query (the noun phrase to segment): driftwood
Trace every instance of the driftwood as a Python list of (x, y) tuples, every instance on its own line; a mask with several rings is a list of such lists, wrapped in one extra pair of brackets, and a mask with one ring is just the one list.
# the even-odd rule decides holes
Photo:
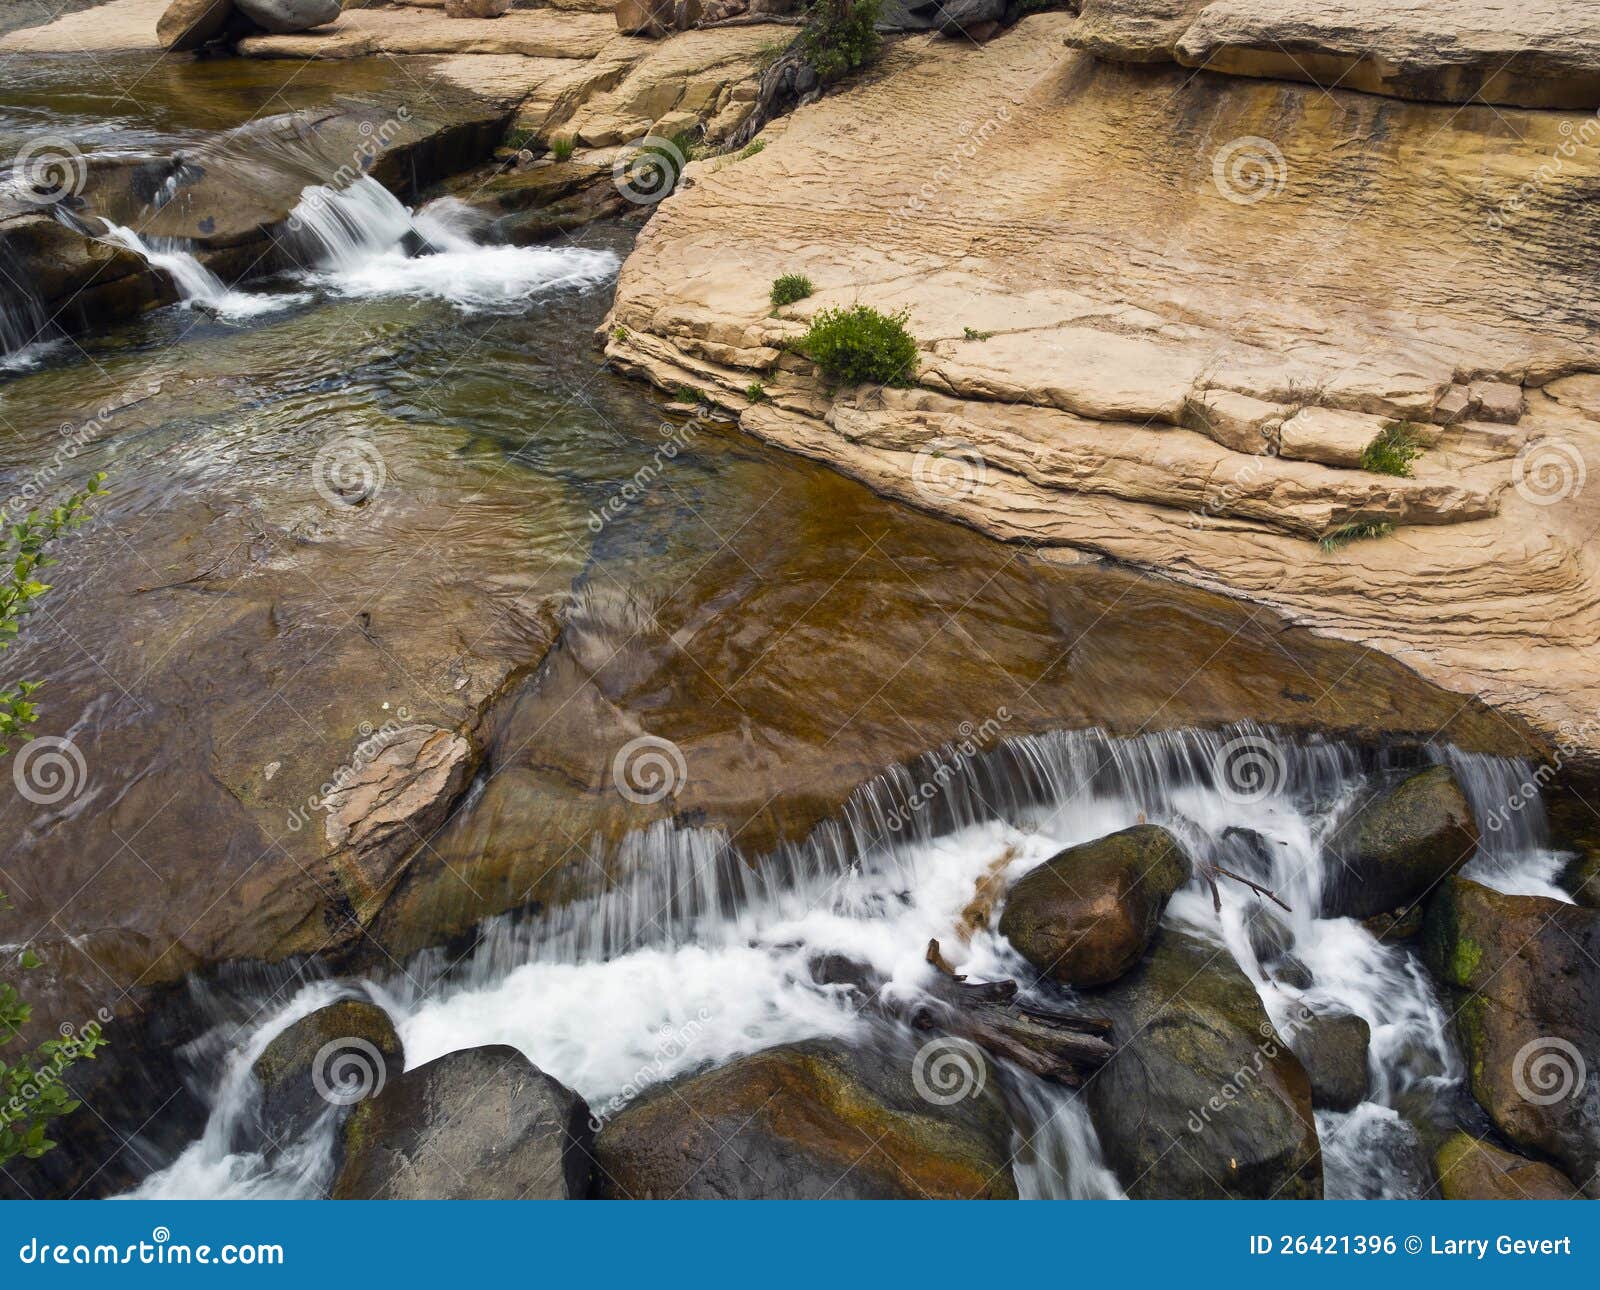
[(886, 998), (880, 984), (864, 966), (831, 956), (812, 965), (819, 980), (834, 984), (851, 984), (867, 998), (866, 1006), (920, 1030), (937, 1030), (967, 1041), (1042, 1078), (1076, 1088), (1116, 1052), (1108, 1037), (1112, 1023), (1108, 1018), (1075, 1015), (1018, 1002), (1018, 986), (1013, 980), (971, 984), (952, 971), (935, 939), (928, 944), (928, 959), (941, 973), (917, 1000), (906, 1005)]
[(750, 114), (727, 141), (731, 151), (747, 145), (771, 121), (820, 96), (821, 90), (816, 74), (804, 57), (801, 40), (797, 36), (762, 74), (758, 83), (755, 104)]

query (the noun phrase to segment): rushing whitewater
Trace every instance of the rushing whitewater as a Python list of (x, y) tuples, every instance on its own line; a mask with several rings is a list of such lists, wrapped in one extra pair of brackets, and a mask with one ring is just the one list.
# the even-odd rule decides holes
[[(1244, 873), (1284, 896), (1289, 946), (1312, 976), (1304, 990), (1268, 978), (1253, 949), (1247, 922), (1262, 903), (1242, 888), (1226, 888), (1220, 917), (1198, 879), (1174, 898), (1165, 920), (1227, 947), (1255, 984), (1279, 1028), (1291, 1032), (1297, 1015), (1338, 1005), (1372, 1026), (1370, 1099), (1348, 1114), (1318, 1113), (1329, 1197), (1415, 1195), (1428, 1184), (1411, 1167), (1416, 1135), (1397, 1110), (1403, 1099), (1443, 1100), (1463, 1076), (1440, 1003), (1413, 953), (1380, 943), (1355, 920), (1316, 917), (1326, 866), (1321, 844), (1382, 760), (1330, 741), (1293, 742), (1251, 727), (1214, 733), (1174, 732), (1118, 741), (1094, 731), (1021, 738), (968, 762), (925, 810), (906, 817), (903, 806), (925, 767), (900, 768), (858, 789), (840, 820), (751, 867), (732, 855), (721, 833), (660, 823), (626, 840), (617, 859), (623, 875), (610, 889), (531, 921), (493, 920), (466, 961), (426, 952), (389, 980), (320, 982), (261, 1010), (241, 1039), (198, 1044), (227, 1051), (210, 1069), (212, 1116), (203, 1136), (139, 1190), (145, 1196), (315, 1195), (329, 1183), (336, 1126), (331, 1111), (305, 1139), (269, 1154), (254, 1127), (253, 1060), (284, 1027), (341, 994), (368, 994), (394, 1017), (411, 1067), (470, 1045), (512, 1044), (608, 1116), (644, 1087), (776, 1044), (815, 1036), (864, 1037), (868, 1027), (840, 988), (816, 984), (809, 963), (831, 952), (871, 965), (897, 995), (914, 996), (926, 979), (925, 947), (933, 936), (972, 980), (1027, 976), (1021, 961), (991, 925), (963, 944), (954, 927), (982, 875), (997, 870), (1010, 882), (1061, 849), (1146, 820), (1172, 828), (1194, 855)], [(1012, 1070), (1018, 1188), (1028, 1197), (1120, 1196), (1080, 1097)], [(1510, 890), (1541, 883), (1560, 861), (1545, 847), (1543, 813), (1530, 809), (1492, 837), (1468, 869), (1475, 879)], [(1517, 762), (1437, 751), (1452, 762), (1480, 817), (1509, 797), (1526, 770)], [(1259, 759), (1241, 780), (1233, 760), (1241, 747)], [(1266, 846), (1241, 848), (1241, 830), (1253, 831)]]

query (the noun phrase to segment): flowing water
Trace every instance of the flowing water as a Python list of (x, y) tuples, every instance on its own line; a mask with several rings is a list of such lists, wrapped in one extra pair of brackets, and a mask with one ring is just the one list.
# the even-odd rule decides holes
[[(1145, 820), (1170, 827), (1195, 855), (1263, 883), (1290, 903), (1281, 949), (1305, 963), (1310, 983), (1287, 985), (1263, 966), (1248, 924), (1273, 908), (1239, 889), (1226, 891), (1221, 916), (1198, 878), (1173, 899), (1166, 922), (1228, 947), (1289, 1041), (1306, 1014), (1341, 1008), (1372, 1026), (1369, 1100), (1350, 1113), (1318, 1115), (1329, 1197), (1417, 1196), (1428, 1188), (1412, 1117), (1442, 1113), (1463, 1074), (1440, 1001), (1412, 950), (1382, 944), (1353, 919), (1318, 917), (1328, 863), (1323, 840), (1384, 761), (1335, 741), (1294, 741), (1252, 726), (1210, 733), (1174, 732), (1120, 741), (1092, 731), (1024, 738), (965, 768), (930, 815), (891, 832), (887, 803), (903, 799), (893, 776), (862, 786), (840, 826), (854, 846), (825, 830), (807, 845), (784, 849), (751, 871), (730, 861), (725, 836), (663, 824), (631, 838), (625, 875), (603, 895), (530, 921), (496, 920), (465, 959), (429, 951), (392, 977), (312, 985), (234, 1035), (206, 1093), (213, 1110), (205, 1134), (139, 1190), (145, 1196), (314, 1195), (329, 1182), (336, 1125), (331, 1113), (284, 1153), (268, 1153), (252, 1118), (254, 1085), (244, 1072), (271, 1037), (342, 989), (375, 999), (394, 1017), (411, 1067), (460, 1048), (507, 1043), (583, 1094), (603, 1119), (649, 1085), (779, 1043), (826, 1035), (869, 1042), (875, 1022), (858, 1015), (847, 989), (817, 982), (811, 964), (833, 954), (870, 967), (891, 995), (914, 997), (927, 979), (926, 944), (938, 937), (959, 970), (977, 981), (1026, 976), (1026, 968), (990, 923), (963, 946), (955, 928), (981, 877), (998, 871), (1010, 882), (1060, 849)], [(1100, 1155), (1093, 1125), (1079, 1096), (1012, 1069), (1018, 1190), (1032, 1197), (1108, 1197), (1122, 1194)], [(1469, 875), (1505, 890), (1523, 889), (1553, 864), (1537, 815), (1471, 861)], [(1517, 762), (1436, 751), (1454, 762), (1480, 818), (1508, 797), (1527, 770)]]

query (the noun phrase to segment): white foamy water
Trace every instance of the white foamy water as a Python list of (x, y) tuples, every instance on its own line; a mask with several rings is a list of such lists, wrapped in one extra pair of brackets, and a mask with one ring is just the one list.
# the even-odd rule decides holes
[(170, 239), (145, 239), (131, 229), (108, 221), (104, 240), (134, 252), (172, 279), (184, 308), (202, 308), (223, 319), (240, 320), (276, 312), (309, 299), (306, 293), (254, 293), (230, 289), (185, 247)]
[(613, 252), (581, 248), (519, 247), (483, 244), (485, 220), (458, 199), (442, 198), (414, 214), (377, 181), (365, 176), (344, 189), (308, 188), (288, 221), (291, 241), (308, 269), (305, 279), (336, 294), (353, 297), (416, 296), (445, 300), (467, 311), (507, 311), (552, 290), (599, 286), (613, 279), (621, 263)]
[[(1145, 820), (1170, 827), (1194, 854), (1272, 888), (1293, 907), (1286, 913), (1227, 882), (1220, 916), (1199, 880), (1173, 898), (1166, 922), (1227, 946), (1256, 987), (1270, 1016), (1290, 1036), (1304, 1013), (1346, 1009), (1372, 1026), (1369, 1098), (1349, 1114), (1318, 1113), (1329, 1196), (1417, 1195), (1429, 1185), (1407, 1109), (1451, 1096), (1463, 1073), (1436, 992), (1410, 949), (1382, 944), (1353, 919), (1319, 917), (1326, 839), (1372, 769), (1354, 749), (1326, 742), (1295, 744), (1243, 727), (1216, 734), (1178, 732), (1122, 741), (1091, 732), (1016, 739), (982, 760), (964, 762), (933, 805), (908, 815), (903, 807), (929, 766), (895, 770), (858, 790), (837, 821), (752, 866), (729, 851), (720, 832), (659, 824), (628, 839), (612, 862), (613, 886), (530, 921), (492, 920), (466, 962), (426, 952), (392, 978), (343, 986), (366, 991), (395, 1018), (410, 1068), (462, 1047), (506, 1043), (585, 1096), (598, 1117), (608, 1118), (646, 1087), (774, 1045), (821, 1036), (868, 1044), (882, 1021), (863, 1017), (848, 985), (819, 983), (813, 966), (826, 955), (851, 962), (880, 979), (889, 999), (914, 1000), (931, 972), (924, 959), (931, 938), (972, 981), (1027, 977), (991, 920), (964, 941), (956, 928), (982, 877), (998, 874), (1007, 884), (1062, 848)], [(247, 1068), (276, 1032), (331, 998), (339, 987), (319, 982), (235, 1039), (212, 1082), (212, 1114), (204, 1135), (140, 1190), (145, 1196), (316, 1195), (327, 1186), (336, 1124), (331, 1114), (301, 1141), (269, 1152), (251, 1138), (255, 1090)], [(1014, 1119), (1014, 1175), (1028, 1197), (1120, 1196), (1081, 1096), (1008, 1068), (1003, 1074)], [(1241, 738), (1273, 750), (1276, 772), (1263, 791), (1239, 794), (1222, 769)], [(1485, 759), (1462, 777), (1480, 815), (1522, 772), (1516, 764)], [(1517, 872), (1516, 846), (1541, 850), (1540, 817), (1499, 848), (1496, 872)], [(1269, 966), (1261, 963), (1249, 924), (1268, 908), (1278, 920)], [(1287, 954), (1309, 975), (1293, 985), (1274, 978)]]

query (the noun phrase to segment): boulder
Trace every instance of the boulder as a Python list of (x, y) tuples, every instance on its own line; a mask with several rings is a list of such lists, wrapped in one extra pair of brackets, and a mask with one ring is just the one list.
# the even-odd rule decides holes
[(1466, 1132), (1458, 1131), (1448, 1138), (1435, 1154), (1434, 1162), (1441, 1196), (1448, 1200), (1564, 1200), (1580, 1198), (1581, 1194), (1567, 1177), (1548, 1164), (1532, 1161), (1501, 1149)]
[(447, 17), (462, 19), (490, 19), (499, 17), (511, 8), (511, 0), (445, 0), (444, 8)]
[(377, 1097), (360, 1105), (343, 1127), (341, 1163), (331, 1191), (335, 1199), (582, 1199), (588, 1194), (592, 1143), (589, 1108), (583, 1098), (534, 1066), (514, 1047), (495, 1045), (452, 1052), (398, 1077)]
[(1288, 1033), (1290, 1046), (1305, 1068), (1311, 1083), (1313, 1105), (1318, 1109), (1349, 1111), (1365, 1099), (1368, 1086), (1368, 1054), (1371, 1032), (1368, 1021), (1343, 1010), (1309, 1015)]
[(1341, 820), (1326, 846), (1333, 863), (1323, 895), (1323, 915), (1369, 918), (1405, 907), (1423, 897), (1472, 857), (1480, 838), (1469, 803), (1451, 768), (1439, 766), (1410, 775), (1391, 787), (1381, 782)]
[(336, 20), (341, 14), (340, 0), (234, 0), (237, 9), (258, 26), (272, 34), (290, 34), (325, 25)]
[(327, 1005), (292, 1024), (272, 1040), (251, 1068), (262, 1089), (261, 1121), (272, 1139), (292, 1138), (330, 1108), (347, 1107), (381, 1092), (389, 1080), (404, 1071), (403, 1044), (384, 1010), (364, 999), (346, 999)]
[(1079, 987), (1100, 985), (1113, 981), (1138, 962), (1153, 937), (1168, 899), (1188, 878), (1192, 863), (1171, 834), (1156, 826), (1142, 825), (1064, 850), (1018, 880), (1008, 894), (998, 929), (1037, 970), (1061, 983)]
[(173, 0), (157, 21), (157, 40), (163, 49), (173, 52), (192, 51), (223, 36), (235, 11), (234, 0)]
[(1011, 1127), (982, 1051), (949, 1039), (935, 1038), (919, 1047), (884, 1032), (863, 1050), (830, 1040), (771, 1048), (653, 1090), (623, 1110), (597, 1136), (597, 1190), (613, 1198), (758, 1198), (815, 1199), (1011, 1198), (1016, 1196), (1010, 1161)]
[(1589, 1195), (1600, 1196), (1600, 1010), (1600, 912), (1542, 897), (1506, 895), (1457, 876), (1449, 880), (1429, 905), (1423, 936), (1424, 961), (1452, 994), (1456, 1029), (1466, 1058), (1470, 1090), (1501, 1135), (1520, 1148), (1558, 1163)]
[(618, 0), (614, 12), (618, 30), (625, 35), (645, 36), (654, 38), (664, 36), (673, 28), (675, 20), (675, 0)]
[(698, 26), (703, 17), (703, 6), (700, 0), (675, 0), (673, 7), (673, 25), (676, 31), (689, 31)]
[(1121, 1048), (1087, 1086), (1088, 1104), (1108, 1162), (1131, 1195), (1137, 1198), (1321, 1198), (1323, 1188), (1321, 1155), (1313, 1115), (1311, 1083), (1304, 1068), (1265, 1014), (1255, 989), (1224, 948), (1167, 929), (1142, 965), (1090, 1000), (1095, 1009), (1111, 1017)]

